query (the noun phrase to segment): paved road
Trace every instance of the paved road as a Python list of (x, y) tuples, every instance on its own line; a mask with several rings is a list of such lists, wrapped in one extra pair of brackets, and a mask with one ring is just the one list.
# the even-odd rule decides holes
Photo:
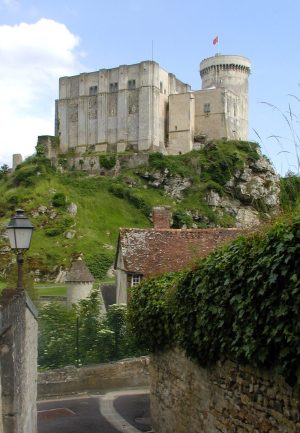
[(122, 396), (118, 397), (114, 400), (113, 405), (115, 409), (127, 422), (143, 432), (147, 432), (151, 430), (150, 417), (150, 405), (149, 394), (143, 394), (139, 395), (132, 395)]
[(104, 396), (98, 396), (60, 400), (55, 400), (38, 403), (38, 433), (118, 433), (126, 431), (129, 433), (145, 432), (151, 430), (149, 412), (149, 399), (145, 392), (131, 391), (127, 395), (123, 392), (110, 393)]

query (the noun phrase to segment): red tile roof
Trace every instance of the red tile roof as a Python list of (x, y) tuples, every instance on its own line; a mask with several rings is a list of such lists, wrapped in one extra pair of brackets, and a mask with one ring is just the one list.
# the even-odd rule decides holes
[(228, 229), (224, 228), (208, 229), (133, 229), (120, 229), (117, 256), (121, 253), (123, 258), (124, 268), (123, 270), (130, 273), (140, 273), (146, 276), (158, 274), (171, 271), (177, 271), (192, 266), (199, 258), (203, 257), (216, 248), (216, 247), (236, 238), (240, 234), (245, 233), (245, 230), (232, 228)]

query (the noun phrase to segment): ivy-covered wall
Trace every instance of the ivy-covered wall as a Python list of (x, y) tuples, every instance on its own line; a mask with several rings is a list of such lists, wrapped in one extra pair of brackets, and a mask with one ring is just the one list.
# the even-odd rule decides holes
[(174, 347), (179, 347), (201, 366), (212, 366), (221, 358), (256, 367), (271, 369), (284, 377), (289, 384), (293, 385), (300, 381), (300, 216), (296, 215), (277, 222), (272, 228), (248, 237), (241, 237), (223, 248), (216, 251), (203, 260), (191, 271), (184, 273), (167, 274), (159, 278), (146, 280), (131, 290), (129, 308), (129, 318), (131, 326), (139, 345), (153, 352), (159, 352)]

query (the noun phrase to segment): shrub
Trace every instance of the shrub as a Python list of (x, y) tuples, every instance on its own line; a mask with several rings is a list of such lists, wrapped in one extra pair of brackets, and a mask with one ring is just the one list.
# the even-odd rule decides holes
[(55, 193), (52, 199), (52, 205), (55, 207), (65, 207), (66, 205), (66, 197), (64, 193)]
[(98, 253), (96, 254), (87, 256), (85, 259), (87, 265), (91, 272), (94, 277), (95, 278), (100, 280), (104, 278), (105, 278), (107, 272), (113, 263), (114, 256), (111, 254), (102, 253)]
[(114, 155), (108, 156), (110, 155), (100, 155), (99, 158), (100, 167), (101, 167), (105, 168), (109, 170), (116, 166), (116, 156)]
[(173, 222), (172, 227), (175, 228), (181, 228), (184, 226), (188, 227), (186, 228), (191, 228), (194, 222), (192, 217), (184, 211), (182, 210), (178, 210), (174, 212), (172, 216)]

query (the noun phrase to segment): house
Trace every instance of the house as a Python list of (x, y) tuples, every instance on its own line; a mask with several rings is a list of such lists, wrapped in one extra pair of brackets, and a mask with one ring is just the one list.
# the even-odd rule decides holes
[(116, 304), (127, 303), (127, 288), (139, 284), (143, 278), (158, 275), (167, 272), (183, 270), (192, 266), (199, 259), (205, 256), (219, 246), (234, 239), (246, 231), (242, 229), (230, 228), (186, 229), (170, 229), (171, 213), (168, 207), (160, 206), (153, 208), (152, 215), (154, 228), (149, 229), (131, 228), (120, 228), (115, 264), (117, 284)]

